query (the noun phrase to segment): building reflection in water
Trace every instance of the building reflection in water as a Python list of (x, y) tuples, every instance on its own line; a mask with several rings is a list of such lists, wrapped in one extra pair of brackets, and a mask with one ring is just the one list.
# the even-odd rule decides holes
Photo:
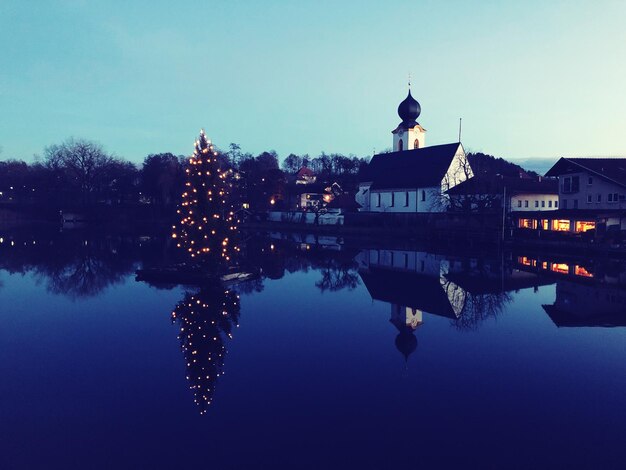
[(454, 327), (461, 330), (475, 330), (485, 320), (499, 315), (511, 300), (510, 291), (536, 287), (554, 282), (507, 265), (502, 259), (476, 258), (443, 255), (418, 251), (382, 249), (367, 249), (357, 255), (359, 274), (372, 299), (388, 303), (391, 311), (390, 321), (398, 330), (396, 346), (406, 359), (417, 347), (415, 329), (428, 322), (428, 316), (432, 315), (449, 319)]
[(554, 303), (542, 306), (556, 327), (589, 327), (593, 326), (606, 327), (626, 326), (626, 262), (615, 260), (593, 260), (562, 257), (520, 256), (515, 258), (520, 267), (530, 272), (537, 273), (556, 282), (556, 294)]

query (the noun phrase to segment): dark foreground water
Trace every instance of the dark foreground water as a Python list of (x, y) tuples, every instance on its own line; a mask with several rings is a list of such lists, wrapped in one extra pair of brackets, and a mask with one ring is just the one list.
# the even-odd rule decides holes
[(196, 287), (153, 285), (135, 281), (135, 268), (170, 263), (171, 254), (160, 241), (146, 237), (93, 237), (78, 233), (45, 235), (0, 234), (0, 463), (1, 469), (360, 468), (625, 468), (626, 459), (626, 270), (623, 262), (548, 258), (521, 253), (486, 254), (433, 253), (418, 247), (356, 246), (332, 239), (298, 238), (295, 243), (276, 239), (249, 240), (247, 269), (257, 276), (245, 284)]

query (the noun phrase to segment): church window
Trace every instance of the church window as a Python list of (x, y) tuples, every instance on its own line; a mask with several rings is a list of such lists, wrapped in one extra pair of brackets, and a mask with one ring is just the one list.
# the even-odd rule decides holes
[(380, 207), (381, 201), (381, 195), (382, 194), (378, 193), (376, 195), (376, 206), (379, 207)]
[(401, 138), (398, 142), (398, 151), (402, 151), (403, 149), (403, 141)]
[(418, 149), (419, 147), (419, 141), (420, 140), (416, 139), (414, 141), (414, 149)]

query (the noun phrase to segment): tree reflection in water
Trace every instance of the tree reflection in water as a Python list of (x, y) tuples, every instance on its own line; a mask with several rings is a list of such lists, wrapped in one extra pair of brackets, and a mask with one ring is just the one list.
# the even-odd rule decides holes
[(238, 326), (240, 310), (239, 296), (234, 292), (225, 288), (217, 279), (208, 285), (203, 287), (196, 293), (186, 293), (183, 299), (176, 306), (172, 314), (172, 322), (180, 326), (179, 338), (186, 365), (186, 377), (189, 382), (189, 386), (194, 395), (194, 401), (200, 409), (201, 414), (205, 414), (213, 398), (217, 380), (222, 375), (226, 350), (225, 342), (232, 337), (232, 330)]
[(5, 237), (5, 246), (0, 263), (0, 268), (9, 272), (32, 273), (37, 283), (45, 285), (47, 290), (52, 293), (66, 296), (75, 299), (95, 296), (108, 287), (120, 283), (137, 268), (138, 257), (138, 241), (135, 237), (113, 236), (100, 236), (79, 232), (62, 233), (44, 232), (36, 236), (19, 234)]

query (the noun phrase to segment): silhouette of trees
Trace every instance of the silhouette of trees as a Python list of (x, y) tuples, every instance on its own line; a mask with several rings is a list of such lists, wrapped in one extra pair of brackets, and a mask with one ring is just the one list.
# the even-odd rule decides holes
[(184, 171), (182, 163), (177, 157), (170, 153), (163, 153), (159, 154), (151, 154), (145, 158), (141, 172), (140, 182), (142, 194), (154, 205), (165, 206), (169, 206), (176, 202), (181, 195), (184, 182)]

